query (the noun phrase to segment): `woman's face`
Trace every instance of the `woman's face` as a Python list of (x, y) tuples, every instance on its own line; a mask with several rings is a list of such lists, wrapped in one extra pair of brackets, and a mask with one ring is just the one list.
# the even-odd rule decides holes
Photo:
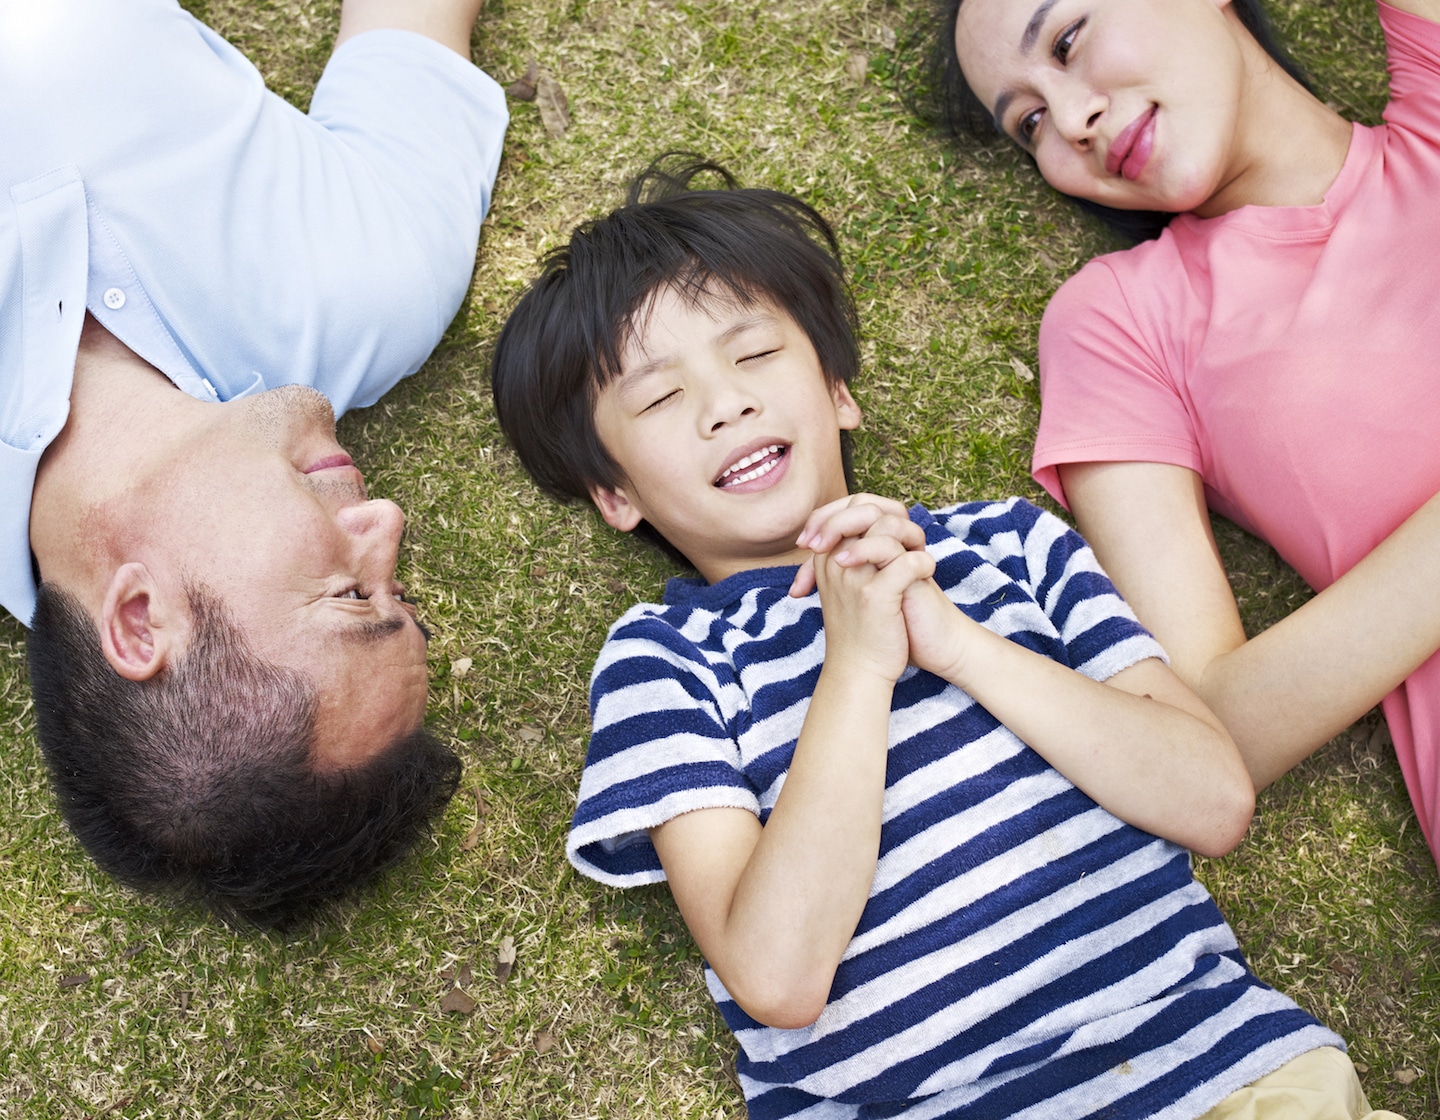
[(1245, 70), (1244, 42), (1250, 38), (1225, 0), (963, 0), (956, 25), (956, 47), (963, 72), (973, 91), (994, 115), (998, 127), (1033, 155), (1045, 180), (1061, 192), (1117, 208), (1182, 212), (1199, 210), (1243, 170), (1238, 139)]

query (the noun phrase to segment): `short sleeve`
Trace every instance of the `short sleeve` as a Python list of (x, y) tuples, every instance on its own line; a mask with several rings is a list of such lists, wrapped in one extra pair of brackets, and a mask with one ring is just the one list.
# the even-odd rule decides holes
[[(390, 188), (393, 204), (404, 210), (410, 231), (435, 278), (441, 328), (448, 324), (462, 302), (470, 281), (481, 222), (488, 209), (509, 119), (504, 93), (492, 78), (445, 46), (409, 31), (380, 29), (361, 34), (341, 45), (329, 62), (313, 96), (308, 117), (359, 158), (376, 177)], [(361, 403), (378, 394), (364, 393)]]
[[(1048, 620), (1047, 634), (1052, 630), (1064, 649), (1064, 662), (1099, 682), (1149, 657), (1168, 661), (1162, 648), (1137, 619), (1105, 573), (1084, 539), (1057, 517), (1016, 496), (1001, 502), (963, 504), (934, 514), (935, 520), (979, 557), (1020, 586)], [(1047, 652), (1047, 639), (1038, 636), (1028, 641), (1016, 627), (1036, 629), (1025, 622), (1021, 611), (1003, 628), (1007, 636), (1041, 652)]]
[(1016, 506), (1025, 505), (1029, 528), (1023, 535), (1023, 548), (1032, 591), (1037, 601), (1058, 632), (1074, 668), (1100, 682), (1148, 657), (1169, 661), (1159, 644), (1142, 625), (1099, 564), (1098, 560), (1084, 539), (1060, 519), (1017, 498)]
[(740, 753), (719, 699), (724, 684), (696, 647), (665, 620), (644, 607), (631, 610), (612, 631), (593, 671), (591, 686), (592, 734), (566, 851), (577, 870), (600, 881), (622, 887), (662, 881), (665, 876), (647, 831), (683, 813), (706, 808), (742, 808), (759, 815), (759, 797), (742, 772)]
[(1440, 24), (1424, 17), (1400, 10), (1382, 2), (1378, 5), (1381, 25), (1386, 37), (1391, 99), (1383, 115), (1390, 125), (1416, 133), (1433, 143), (1440, 140)]
[[(1065, 282), (1049, 304), (1042, 320), (1039, 343), (1042, 409), (1032, 467), (1033, 476), (1057, 501), (1067, 505), (1056, 467), (1065, 463), (1099, 461), (1136, 461), (1159, 462), (1201, 470), (1201, 452), (1187, 408), (1172, 379), (1172, 356), (1164, 353), (1164, 342), (1148, 338), (1109, 258), (1097, 258)], [(1112, 256), (1130, 263), (1130, 254), (1156, 252), (1156, 242)], [(1174, 274), (1184, 271), (1177, 260)]]

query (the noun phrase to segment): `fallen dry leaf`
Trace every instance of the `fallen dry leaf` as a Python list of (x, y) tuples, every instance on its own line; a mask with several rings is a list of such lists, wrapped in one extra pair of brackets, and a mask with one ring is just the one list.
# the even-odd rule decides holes
[(65, 907), (66, 911), (72, 914), (81, 915), (93, 913), (93, 907), (85, 903), (70, 904)]
[(455, 660), (450, 663), (450, 675), (454, 678), (459, 679), (465, 677), (470, 671), (473, 665), (473, 658), (467, 656)]
[(530, 723), (519, 728), (517, 732), (517, 737), (522, 740), (528, 743), (537, 743), (543, 740), (544, 736), (544, 730), (537, 726)]
[(516, 948), (512, 937), (507, 936), (502, 939), (499, 949), (495, 969), (496, 978), (502, 983), (507, 982), (513, 972), (516, 960)]
[(852, 51), (849, 55), (845, 66), (845, 70), (849, 84), (859, 86), (864, 84), (868, 72), (869, 62), (868, 56), (864, 52)]
[(1405, 1067), (1401, 1067), (1394, 1072), (1392, 1076), (1394, 1081), (1402, 1085), (1409, 1085), (1420, 1079), (1423, 1075), (1422, 1071), (1416, 1069)]
[(366, 1038), (366, 1043), (367, 1047), (372, 1054), (378, 1057), (383, 1053), (384, 1047), (375, 1037), (367, 1033)]
[(506, 88), (506, 93), (511, 97), (521, 101), (530, 102), (536, 99), (537, 89), (538, 67), (536, 62), (532, 59), (528, 64), (525, 74)]
[(567, 97), (558, 82), (546, 74), (538, 79), (535, 101), (540, 111), (543, 125), (550, 136), (557, 139), (561, 138), (568, 129), (570, 122)]
[(897, 44), (897, 36), (895, 31), (887, 25), (882, 25), (879, 30), (879, 40), (883, 48), (888, 51), (894, 50)]
[(478, 844), (484, 829), (484, 821), (488, 808), (478, 788), (475, 792), (476, 808), (476, 823), (463, 839), (460, 846), (462, 851), (469, 851), (474, 849)]
[(1018, 379), (1026, 383), (1033, 382), (1035, 377), (1034, 373), (1027, 364), (1018, 358), (1012, 357), (1010, 360), (1010, 364)]
[(455, 987), (445, 994), (440, 1003), (440, 1009), (445, 1012), (451, 1012), (466, 1015), (473, 1013), (477, 1005), (475, 1000), (471, 997), (460, 987)]
[(555, 1046), (557, 1040), (553, 1035), (546, 1031), (540, 1031), (536, 1037), (535, 1042), (537, 1053), (542, 1055), (546, 1053)]
[(67, 975), (61, 977), (58, 982), (60, 988), (65, 989), (79, 987), (89, 982), (92, 978), (90, 974), (81, 972)]

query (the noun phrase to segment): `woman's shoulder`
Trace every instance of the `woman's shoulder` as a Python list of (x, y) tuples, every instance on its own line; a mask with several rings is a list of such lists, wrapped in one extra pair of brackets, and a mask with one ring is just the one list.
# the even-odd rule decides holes
[(1082, 322), (1093, 325), (1098, 315), (1103, 320), (1118, 319), (1125, 323), (1138, 322), (1150, 317), (1149, 312), (1169, 307), (1188, 290), (1186, 258), (1174, 231), (1168, 228), (1159, 238), (1091, 259), (1060, 286), (1044, 312), (1042, 331), (1069, 331)]

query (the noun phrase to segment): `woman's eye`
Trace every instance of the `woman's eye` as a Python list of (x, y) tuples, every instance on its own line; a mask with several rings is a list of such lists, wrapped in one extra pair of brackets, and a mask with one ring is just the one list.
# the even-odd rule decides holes
[(747, 355), (739, 360), (741, 363), (755, 361), (769, 356), (777, 352), (777, 349), (770, 349)]
[(1085, 19), (1080, 19), (1065, 28), (1055, 42), (1052, 48), (1052, 55), (1062, 65), (1068, 62), (1069, 56), (1079, 32), (1085, 23)]
[(362, 600), (368, 598), (368, 596), (362, 595), (357, 588), (351, 588), (337, 594), (337, 598), (352, 600)]
[(678, 390), (673, 390), (667, 393), (653, 401), (642, 410), (642, 413), (650, 411), (659, 407), (678, 395)]
[(1036, 109), (1022, 116), (1017, 125), (1017, 130), (1022, 140), (1028, 142), (1032, 140), (1041, 123), (1042, 110)]

